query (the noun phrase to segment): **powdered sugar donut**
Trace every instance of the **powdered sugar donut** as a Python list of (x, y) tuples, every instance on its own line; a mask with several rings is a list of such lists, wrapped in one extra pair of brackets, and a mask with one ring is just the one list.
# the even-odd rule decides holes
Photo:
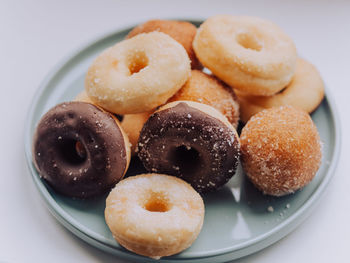
[(193, 44), (194, 49), (198, 58), (203, 65), (208, 68), (219, 78), (231, 86), (248, 94), (268, 96), (273, 94), (284, 88), (291, 80), (294, 73), (297, 56), (295, 45), (291, 39), (276, 25), (271, 22), (255, 17), (222, 15), (218, 15), (210, 18), (203, 23), (197, 31)]
[(125, 40), (106, 50), (96, 59), (90, 67), (86, 75), (85, 86), (86, 91), (90, 99), (108, 111), (118, 114), (131, 114), (149, 111), (164, 103), (181, 88), (190, 75), (190, 60), (183, 46), (166, 34), (159, 32), (152, 32), (138, 35), (130, 39)]
[(281, 106), (288, 105), (301, 109), (309, 113), (313, 112), (320, 104), (324, 96), (324, 83), (317, 69), (310, 63), (303, 59), (299, 58), (297, 62), (295, 74), (291, 82), (280, 92), (271, 96), (258, 96), (248, 95), (237, 91), (238, 100), (240, 104), (240, 117), (243, 122), (247, 122), (250, 118), (250, 117), (264, 109)]
[(106, 222), (114, 237), (123, 247), (136, 253), (142, 255), (157, 259), (164, 256), (169, 256), (178, 253), (187, 248), (195, 241), (203, 225), (204, 213), (204, 206), (202, 198), (189, 184), (178, 178), (170, 176), (158, 174), (144, 174), (126, 178), (116, 185), (109, 195), (106, 201), (105, 218)]

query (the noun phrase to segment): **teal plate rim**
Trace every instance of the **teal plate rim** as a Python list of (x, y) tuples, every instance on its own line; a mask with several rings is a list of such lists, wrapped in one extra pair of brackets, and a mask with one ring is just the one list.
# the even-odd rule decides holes
[[(114, 251), (117, 249), (108, 244), (108, 240), (104, 237), (94, 232), (82, 225), (77, 220), (73, 218), (61, 208), (50, 194), (44, 184), (41, 180), (32, 161), (31, 145), (32, 139), (30, 135), (30, 126), (32, 122), (36, 106), (45, 92), (48, 84), (57, 73), (74, 58), (78, 56), (91, 46), (95, 46), (100, 42), (117, 34), (128, 32), (134, 25), (104, 33), (76, 49), (63, 59), (51, 69), (39, 86), (32, 99), (27, 115), (26, 122), (24, 128), (24, 142), (26, 161), (34, 182), (50, 211), (58, 221), (74, 234), (89, 243), (99, 248), (113, 253), (125, 258), (141, 259), (145, 260), (146, 258), (125, 250)], [(325, 86), (325, 100), (327, 101), (334, 124), (335, 132), (335, 140), (334, 151), (326, 174), (322, 181), (310, 198), (292, 215), (275, 227), (257, 237), (226, 248), (218, 249), (213, 252), (190, 253), (186, 258), (179, 257), (175, 258), (169, 257), (161, 260), (168, 261), (190, 260), (217, 257), (232, 253), (237, 252), (236, 256), (232, 255), (231, 259), (239, 258), (258, 251), (274, 243), (295, 229), (309, 214), (312, 208), (320, 198), (334, 174), (339, 159), (341, 134), (340, 127), (340, 121), (335, 102)], [(202, 20), (182, 19), (197, 24), (201, 24)]]

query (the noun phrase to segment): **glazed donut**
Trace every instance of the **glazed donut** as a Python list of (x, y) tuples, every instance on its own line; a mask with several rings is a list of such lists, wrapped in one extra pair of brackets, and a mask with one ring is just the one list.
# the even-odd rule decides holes
[(49, 110), (41, 119), (37, 126), (33, 140), (33, 161), (41, 177), (58, 192), (71, 197), (84, 198), (93, 197), (104, 193), (111, 189), (118, 181), (122, 179), (128, 167), (130, 160), (130, 149), (127, 137), (123, 132), (118, 121), (114, 116), (91, 104), (83, 102), (67, 102), (58, 105)]
[(230, 123), (236, 128), (238, 124), (239, 118), (239, 106), (236, 95), (232, 89), (222, 82), (215, 77), (198, 70), (192, 70), (191, 76), (185, 84), (168, 102), (175, 101), (183, 100), (190, 101), (194, 101), (206, 104), (215, 108), (219, 111), (226, 116)]
[(227, 118), (211, 106), (191, 101), (177, 101), (167, 104), (151, 115), (145, 124), (140, 134), (138, 145), (138, 156), (143, 163), (145, 168), (149, 171), (168, 174), (180, 177), (191, 184), (197, 191), (204, 192), (216, 189), (225, 184), (235, 174), (240, 154), (240, 147), (237, 133), (233, 126), (228, 122)]
[(203, 225), (204, 213), (204, 206), (202, 198), (190, 185), (176, 177), (158, 174), (144, 174), (130, 177), (119, 182), (111, 192), (106, 200), (105, 219), (107, 224), (118, 243), (127, 249), (141, 255), (147, 256), (156, 259), (178, 253), (189, 247), (196, 239)]
[(298, 57), (295, 74), (291, 82), (280, 92), (271, 96), (257, 96), (247, 95), (243, 93), (237, 92), (238, 100), (240, 104), (240, 117), (242, 121), (246, 123), (250, 118), (250, 117), (264, 109), (285, 105), (289, 105), (300, 109), (310, 113), (314, 111), (319, 106), (324, 96), (324, 83), (317, 69), (310, 63), (303, 59), (299, 58)]
[(126, 37), (126, 39), (133, 37), (141, 33), (147, 33), (157, 31), (164, 33), (170, 36), (182, 45), (185, 49), (191, 61), (191, 65), (192, 69), (202, 69), (202, 67), (196, 56), (192, 46), (192, 43), (197, 31), (197, 27), (188, 22), (183, 21), (161, 20), (150, 20), (136, 27), (131, 31), (129, 33)]
[(93, 63), (88, 70), (85, 82), (85, 88), (90, 99), (103, 108), (111, 112), (118, 114), (131, 114), (149, 111), (164, 103), (181, 88), (190, 76), (190, 61), (186, 52), (182, 45), (164, 33), (158, 32), (153, 32), (145, 34), (141, 34), (129, 39), (118, 43), (114, 46), (104, 51)]
[(131, 146), (131, 154), (134, 155), (135, 153), (136, 146), (139, 138), (140, 133), (144, 124), (152, 113), (150, 112), (144, 112), (146, 113), (130, 114), (124, 115), (121, 124), (121, 126), (127, 135), (129, 139)]
[(295, 45), (291, 39), (276, 25), (271, 22), (255, 17), (222, 15), (218, 15), (210, 18), (203, 23), (198, 30), (193, 43), (193, 47), (198, 58), (203, 65), (212, 71), (212, 73), (229, 85), (243, 92), (253, 95), (259, 95), (266, 96), (274, 94), (284, 88), (291, 80), (294, 73), (297, 56)]
[(248, 178), (252, 181), (255, 186), (266, 194), (280, 196), (292, 193), (308, 184), (314, 177), (320, 166), (322, 156), (320, 138), (316, 127), (308, 114), (302, 110), (296, 109), (290, 106), (284, 106), (280, 107), (276, 107), (261, 111), (251, 118), (243, 129), (241, 135), (241, 146), (242, 156), (241, 160), (243, 169)]

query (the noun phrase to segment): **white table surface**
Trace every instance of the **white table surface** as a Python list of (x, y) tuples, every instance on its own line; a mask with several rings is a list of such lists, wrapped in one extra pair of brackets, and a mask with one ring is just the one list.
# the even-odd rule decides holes
[(98, 35), (129, 25), (152, 18), (203, 18), (220, 13), (256, 15), (276, 22), (293, 38), (300, 53), (317, 66), (337, 103), (342, 126), (342, 150), (336, 173), (320, 203), (306, 221), (292, 233), (275, 244), (257, 253), (238, 260), (238, 262), (349, 262), (350, 238), (350, 149), (349, 137), (350, 131), (350, 5), (350, 1), (287, 1), (230, 1), (100, 1), (47, 1), (43, 0), (21, 1), (8, 1), (0, 0), (0, 60), (1, 120), (0, 162), (2, 169), (0, 187), (0, 262), (124, 262), (117, 258), (92, 247), (74, 236), (58, 223), (48, 211), (35, 188), (25, 163), (23, 141), (25, 117), (32, 97), (39, 84), (49, 70), (68, 53)]

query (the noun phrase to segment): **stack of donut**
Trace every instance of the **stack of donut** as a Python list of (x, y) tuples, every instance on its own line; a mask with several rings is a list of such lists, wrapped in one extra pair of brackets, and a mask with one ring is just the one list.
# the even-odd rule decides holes
[[(291, 193), (303, 187), (312, 180), (319, 168), (322, 154), (319, 134), (309, 115), (320, 103), (323, 97), (323, 83), (316, 69), (309, 63), (297, 57), (293, 41), (276, 25), (261, 18), (222, 15), (209, 18), (198, 29), (190, 22), (159, 20), (151, 20), (133, 29), (124, 40), (105, 50), (96, 58), (87, 71), (84, 91), (77, 95), (74, 101), (62, 103), (49, 110), (39, 122), (33, 140), (33, 161), (41, 177), (59, 193), (76, 198), (92, 198), (111, 191), (106, 201), (105, 219), (115, 239), (125, 248), (141, 255), (156, 258), (176, 254), (189, 247), (197, 237), (203, 224), (204, 206), (201, 195), (224, 186), (234, 175), (240, 159), (245, 173), (257, 188), (267, 194), (278, 196)], [(131, 156), (136, 155), (150, 173), (123, 178), (129, 167)], [(240, 140), (236, 130), (239, 120), (246, 124), (243, 128)], [(117, 120), (117, 116), (122, 116), (122, 121)]]

